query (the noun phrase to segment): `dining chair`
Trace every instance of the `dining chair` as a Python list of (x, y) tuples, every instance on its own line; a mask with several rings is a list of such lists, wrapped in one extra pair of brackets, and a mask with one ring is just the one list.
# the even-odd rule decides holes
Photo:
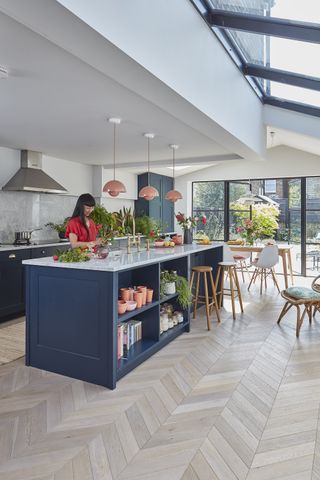
[(265, 285), (265, 288), (267, 288), (267, 279), (270, 275), (279, 293), (280, 291), (276, 276), (274, 269), (279, 260), (278, 249), (278, 245), (266, 245), (263, 249), (259, 255), (252, 264), (255, 268), (251, 280), (249, 284), (248, 289), (249, 290), (253, 282), (255, 282), (260, 275), (260, 294), (262, 294), (263, 284)]
[[(297, 286), (288, 288), (282, 291), (281, 295), (286, 301), (282, 309), (277, 322), (279, 324), (288, 311), (295, 305), (297, 313), (296, 316), (296, 337), (299, 337), (300, 330), (304, 319), (307, 314), (311, 326), (312, 319), (319, 310), (320, 312), (320, 275), (313, 280), (310, 288)], [(302, 305), (304, 307), (302, 311), (301, 310)]]

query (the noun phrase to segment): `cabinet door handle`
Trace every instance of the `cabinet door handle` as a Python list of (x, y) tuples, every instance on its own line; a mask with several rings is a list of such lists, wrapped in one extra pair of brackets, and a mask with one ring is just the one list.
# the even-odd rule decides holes
[(41, 253), (41, 254), (45, 254), (46, 252), (46, 250), (42, 250)]
[(13, 253), (11, 254), (9, 254), (9, 259), (15, 259), (16, 257), (17, 256)]

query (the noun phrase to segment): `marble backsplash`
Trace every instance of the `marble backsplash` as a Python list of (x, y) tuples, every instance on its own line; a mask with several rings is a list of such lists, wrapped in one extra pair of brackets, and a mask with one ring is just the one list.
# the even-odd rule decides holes
[(13, 243), (15, 237), (14, 232), (19, 231), (31, 230), (35, 228), (39, 228), (43, 229), (32, 234), (32, 241), (37, 241), (58, 239), (58, 233), (45, 225), (47, 222), (61, 223), (65, 217), (70, 216), (73, 211), (78, 197), (69, 195), (47, 194), (28, 192), (4, 192), (0, 191), (0, 243)]

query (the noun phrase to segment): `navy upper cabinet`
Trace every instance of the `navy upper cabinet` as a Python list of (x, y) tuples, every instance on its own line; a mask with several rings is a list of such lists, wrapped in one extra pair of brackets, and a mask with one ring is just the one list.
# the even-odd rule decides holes
[[(150, 185), (156, 188), (159, 193), (159, 197), (155, 197), (151, 202), (140, 198), (135, 202), (135, 208), (136, 216), (147, 215), (153, 218), (162, 224), (163, 228), (163, 232), (174, 232), (174, 204), (164, 198), (168, 191), (173, 189), (173, 181), (172, 177), (160, 175), (154, 173), (150, 173)], [(138, 176), (138, 193), (141, 188), (148, 185), (148, 174), (145, 173)]]

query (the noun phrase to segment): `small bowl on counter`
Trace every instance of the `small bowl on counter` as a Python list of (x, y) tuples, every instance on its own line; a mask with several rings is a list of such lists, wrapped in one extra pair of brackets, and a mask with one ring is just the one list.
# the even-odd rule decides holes
[(135, 310), (137, 306), (137, 302), (135, 301), (127, 301), (126, 304), (126, 309), (127, 311), (131, 311)]

